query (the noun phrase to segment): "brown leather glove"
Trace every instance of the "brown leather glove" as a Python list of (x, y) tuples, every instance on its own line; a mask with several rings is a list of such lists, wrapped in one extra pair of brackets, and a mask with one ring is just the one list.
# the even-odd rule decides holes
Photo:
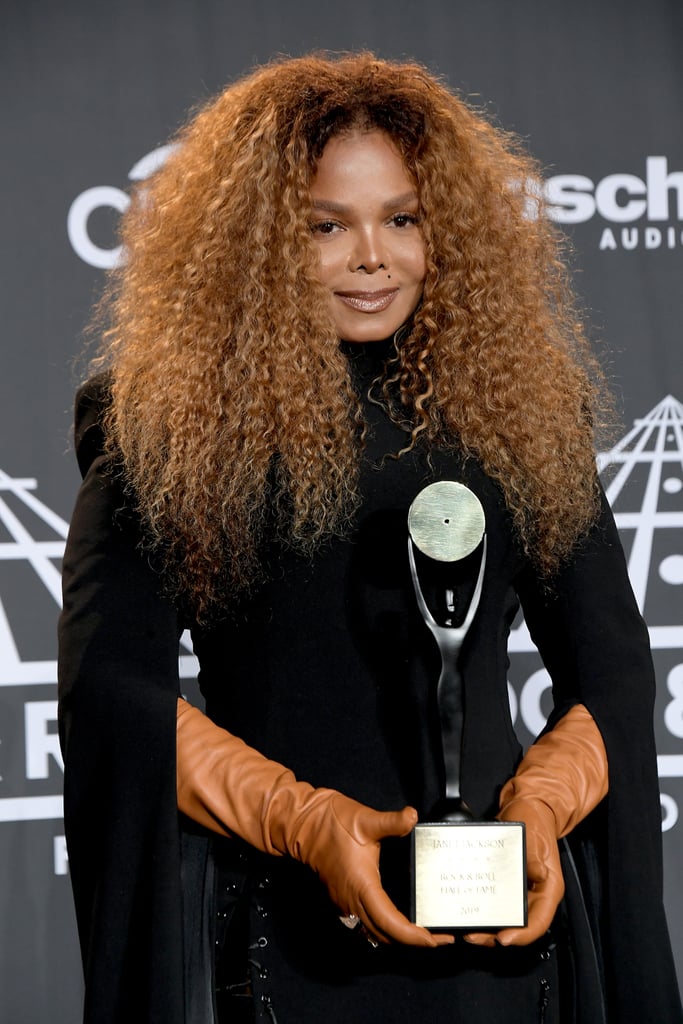
[(521, 762), (514, 777), (501, 790), (499, 819), (503, 821), (523, 821), (526, 826), (526, 839), (529, 912), (527, 927), (505, 929), (495, 935), (475, 933), (465, 937), (467, 941), (479, 945), (527, 945), (541, 937), (549, 927), (565, 891), (557, 840), (568, 834), (606, 796), (608, 789), (608, 773), (607, 756), (601, 735), (591, 715), (583, 705), (575, 705), (552, 729), (533, 744)]
[(371, 934), (381, 941), (394, 940), (411, 945), (432, 947), (453, 941), (451, 936), (434, 935), (415, 925), (399, 912), (382, 888), (379, 871), (380, 839), (408, 834), (418, 820), (416, 811), (408, 807), (396, 812), (378, 812), (331, 789), (316, 788), (297, 780), (292, 772), (264, 756), (212, 722), (196, 708), (179, 699), (177, 714), (177, 800), (180, 811), (204, 826), (223, 835), (237, 835), (261, 851), (276, 855), (286, 854), (312, 867), (326, 886), (332, 900), (344, 915), (356, 915)]

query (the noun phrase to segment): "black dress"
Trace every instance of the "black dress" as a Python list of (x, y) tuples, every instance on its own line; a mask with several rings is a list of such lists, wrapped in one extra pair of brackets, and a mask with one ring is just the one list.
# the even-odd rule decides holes
[[(85, 386), (77, 415), (78, 453), (85, 479), (73, 519), (65, 560), (65, 604), (60, 626), (60, 701), (67, 837), (86, 976), (86, 1021), (211, 1021), (211, 989), (226, 982), (224, 956), (213, 975), (213, 949), (227, 943), (230, 983), (249, 971), (249, 1013), (282, 1024), (441, 1021), (514, 1023), (600, 1020), (603, 984), (611, 1024), (652, 1020), (667, 1024), (682, 1020), (661, 898), (661, 830), (652, 724), (654, 685), (646, 631), (631, 592), (609, 507), (547, 593), (521, 551), (499, 490), (475, 462), (450, 451), (414, 452), (397, 460), (382, 458), (405, 444), (405, 437), (380, 408), (364, 400), (369, 429), (361, 481), (363, 505), (349, 539), (329, 541), (311, 561), (272, 541), (263, 549), (268, 581), (210, 628), (192, 629), (206, 708), (211, 718), (314, 785), (332, 787), (381, 810), (413, 804), (425, 818), (439, 798), (442, 780), (435, 690), (439, 653), (417, 610), (407, 563), (407, 509), (417, 493), (435, 479), (459, 480), (476, 492), (486, 512), (488, 551), (483, 596), (460, 658), (467, 712), (462, 765), (462, 794), (478, 815), (494, 816), (501, 786), (513, 772), (522, 752), (511, 723), (507, 694), (507, 636), (519, 602), (553, 680), (555, 716), (579, 701), (587, 706), (604, 736), (610, 767), (610, 795), (573, 837), (573, 852), (564, 850), (569, 895), (549, 935), (528, 949), (479, 949), (460, 943), (436, 950), (372, 947), (341, 924), (322, 887), (308, 869), (285, 858), (268, 858), (233, 840), (209, 840), (175, 813), (174, 736), (178, 636), (185, 624), (166, 597), (156, 568), (136, 547), (139, 532), (116, 480), (107, 474), (100, 451), (101, 388)], [(407, 842), (390, 839), (383, 846), (382, 879), (399, 906), (407, 908)], [(364, 396), (384, 349), (355, 345), (348, 353), (359, 393)]]

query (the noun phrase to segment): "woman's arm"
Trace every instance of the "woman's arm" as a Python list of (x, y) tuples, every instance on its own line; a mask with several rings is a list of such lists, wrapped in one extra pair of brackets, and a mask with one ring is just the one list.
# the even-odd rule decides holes
[[(63, 573), (64, 605), (59, 624), (59, 721), (65, 764), (64, 797), (67, 844), (86, 983), (85, 1021), (100, 1024), (123, 1019), (128, 1009), (130, 1019), (161, 1019), (177, 1024), (183, 1020), (182, 903), (175, 781), (175, 719), (178, 690), (178, 642), (180, 626), (174, 604), (164, 596), (162, 581), (139, 546), (140, 530), (118, 479), (113, 476), (102, 453), (100, 420), (106, 396), (101, 386), (89, 384), (79, 394), (76, 417), (77, 451), (84, 479), (76, 501), (65, 552)], [(162, 987), (153, 981), (157, 971), (165, 979)]]

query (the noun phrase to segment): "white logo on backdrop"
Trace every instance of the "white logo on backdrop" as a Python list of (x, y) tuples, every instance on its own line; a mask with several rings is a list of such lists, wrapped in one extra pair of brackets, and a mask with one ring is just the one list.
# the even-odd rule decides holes
[[(129, 196), (122, 189), (111, 186), (96, 186), (83, 191), (72, 203), (67, 216), (67, 233), (72, 246), (81, 259), (92, 266), (103, 269), (111, 268), (117, 265), (121, 256), (121, 246), (105, 248), (96, 244), (91, 238), (88, 230), (90, 217), (97, 210), (104, 208), (113, 209), (121, 214), (125, 212), (130, 202)], [(133, 182), (144, 180), (161, 167), (174, 147), (170, 145), (165, 145), (150, 152), (135, 163), (128, 173), (129, 180)]]
[[(33, 571), (35, 582), (46, 589), (55, 607), (55, 618), (61, 606), (61, 563), (69, 524), (34, 496), (37, 481), (32, 478), (12, 478), (0, 469), (0, 529), (7, 540), (0, 541), (0, 574), (3, 562), (24, 561)], [(22, 687), (45, 684), (57, 685), (57, 660), (23, 660), (10, 623), (17, 610), (11, 589), (5, 586), (6, 573), (0, 580), (0, 687)], [(25, 776), (27, 780), (48, 779), (50, 759), (63, 768), (57, 735), (52, 727), (57, 718), (57, 701), (53, 700), (26, 701), (24, 705), (24, 750)], [(19, 796), (0, 798), (0, 822), (62, 818), (62, 796)], [(193, 678), (197, 671), (196, 660), (193, 655), (189, 635), (183, 634), (179, 666), (180, 678)], [(49, 535), (49, 539), (35, 539), (30, 528)], [(9, 781), (0, 778), (0, 786)]]
[[(680, 549), (683, 523), (683, 405), (668, 395), (643, 418), (636, 420), (633, 427), (611, 450), (598, 456), (598, 467), (601, 471), (610, 466), (618, 467), (605, 490), (626, 547), (629, 540), (628, 570), (640, 611), (648, 620), (652, 650), (683, 652), (683, 617), (680, 591), (677, 601), (661, 601), (662, 605), (678, 608), (678, 621), (671, 624), (651, 623), (647, 605), (648, 592), (663, 583), (665, 591), (683, 585), (683, 553)], [(511, 694), (513, 717), (519, 712), (527, 729), (535, 736), (542, 729), (545, 720), (541, 708), (541, 698), (552, 683), (545, 669), (540, 669), (527, 680), (522, 689), (518, 708), (515, 693)], [(675, 739), (683, 739), (683, 662), (679, 662), (667, 673), (666, 684), (669, 696), (663, 715), (665, 728)], [(683, 754), (658, 756), (659, 779), (683, 777)], [(526, 653), (536, 650), (523, 623), (511, 636), (510, 652)], [(678, 817), (678, 807), (671, 796), (662, 793), (665, 829), (673, 827)]]
[[(562, 174), (550, 177), (542, 183), (528, 182), (529, 191), (538, 197), (539, 202), (530, 201), (529, 214), (537, 217), (540, 207), (550, 219), (562, 224), (579, 224), (589, 221), (597, 215), (609, 225), (602, 228), (598, 248), (603, 251), (646, 249), (674, 249), (683, 244), (683, 171), (670, 171), (666, 156), (648, 156), (645, 161), (645, 173), (643, 178), (631, 173), (612, 173), (596, 182), (583, 174)], [(620, 227), (616, 225), (631, 225), (644, 219), (645, 223)]]
[[(615, 223), (631, 223), (645, 216), (649, 222), (665, 222), (671, 219), (683, 220), (683, 171), (669, 171), (667, 158), (663, 156), (648, 156), (645, 161), (645, 179), (630, 173), (613, 173), (596, 182), (582, 174), (563, 174), (551, 177), (545, 182), (543, 193), (548, 204), (548, 216), (561, 223), (578, 223), (587, 221), (597, 214), (607, 221)], [(670, 203), (675, 192), (675, 202)]]
[[(617, 467), (606, 491), (625, 541), (629, 540), (628, 569), (639, 607), (647, 615), (648, 592), (658, 587), (673, 588), (683, 585), (683, 552), (677, 550), (683, 525), (683, 405), (669, 395), (636, 424), (612, 450), (597, 456), (600, 471), (611, 465)], [(57, 566), (63, 555), (68, 524), (34, 496), (35, 479), (13, 479), (0, 471), (0, 524), (11, 539), (0, 544), (0, 572), (3, 560), (26, 560), (57, 606), (61, 604), (60, 576)], [(683, 739), (683, 658), (683, 621), (672, 623), (650, 623), (649, 629), (653, 650), (674, 652), (678, 663), (667, 673), (666, 684), (669, 697), (663, 712), (664, 727), (674, 739)], [(62, 766), (56, 736), (47, 728), (56, 718), (56, 700), (25, 703), (26, 779), (48, 778), (47, 761), (51, 757)], [(0, 687), (56, 683), (56, 661), (22, 661), (2, 600), (6, 596), (0, 579)], [(528, 731), (535, 736), (545, 724), (540, 701), (552, 683), (543, 667), (526, 679), (518, 697), (510, 690), (513, 719), (519, 715)], [(62, 817), (61, 796), (0, 798), (0, 821)], [(665, 754), (658, 755), (659, 778), (683, 778), (683, 754)], [(188, 635), (182, 636), (179, 663), (181, 678), (193, 678), (198, 670)], [(509, 648), (512, 656), (536, 651), (524, 623), (511, 633)], [(664, 829), (672, 828), (678, 817), (677, 803), (663, 793)], [(53, 538), (36, 541), (22, 519), (37, 517)], [(16, 513), (3, 496), (4, 492), (13, 496)]]
[[(526, 182), (530, 193), (537, 196), (540, 202), (530, 201), (529, 216), (537, 216), (539, 205), (549, 218), (561, 224), (577, 224), (589, 221), (597, 215), (610, 225), (603, 227), (598, 248), (604, 251), (646, 249), (675, 249), (683, 244), (683, 171), (669, 171), (667, 156), (647, 156), (644, 177), (629, 173), (612, 173), (595, 182), (584, 174), (563, 174), (552, 176), (542, 182)], [(89, 219), (96, 210), (109, 208), (123, 214), (131, 201), (126, 192), (114, 186), (96, 186), (83, 191), (73, 202), (67, 215), (67, 233), (74, 250), (86, 263), (102, 269), (116, 266), (122, 256), (120, 246), (107, 248), (95, 243), (89, 233)], [(130, 181), (144, 180), (162, 165), (174, 146), (166, 145), (154, 150), (135, 163), (128, 175)], [(633, 226), (635, 222), (642, 218), (647, 222)]]

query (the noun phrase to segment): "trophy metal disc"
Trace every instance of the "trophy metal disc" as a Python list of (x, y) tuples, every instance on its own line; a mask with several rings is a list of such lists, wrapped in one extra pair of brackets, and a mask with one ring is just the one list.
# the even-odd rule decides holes
[(452, 562), (466, 557), (478, 547), (485, 532), (485, 517), (483, 508), (477, 496), (465, 485), (452, 481), (439, 481), (428, 486), (419, 493), (411, 504), (408, 515), (408, 527), (413, 543), (425, 555), (437, 561)]

